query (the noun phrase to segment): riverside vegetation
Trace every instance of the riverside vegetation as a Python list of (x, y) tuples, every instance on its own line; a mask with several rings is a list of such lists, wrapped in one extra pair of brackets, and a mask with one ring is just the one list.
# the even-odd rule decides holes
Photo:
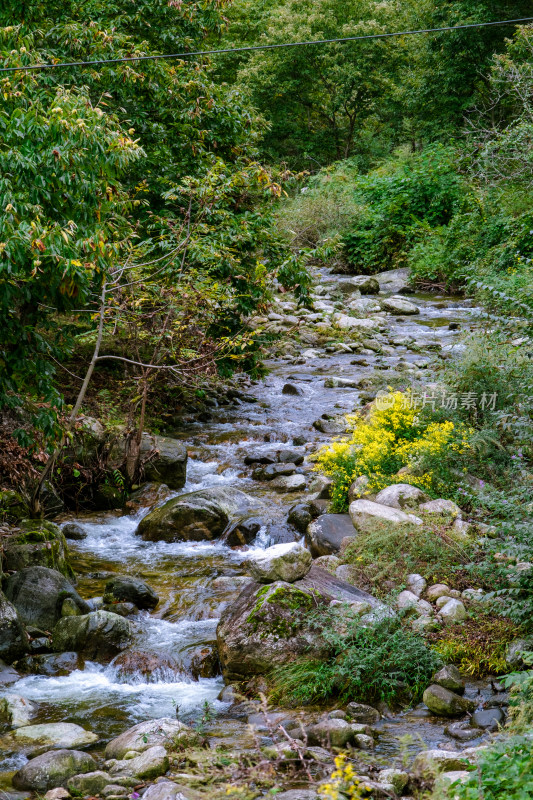
[[(3, 75), (0, 96), (0, 439), (0, 658), (1, 791), (8, 797), (175, 799), (279, 797), (283, 800), (400, 797), (440, 800), (522, 800), (533, 797), (533, 563), (532, 154), (533, 26), (517, 25), (305, 48)], [(3, 66), (115, 58), (488, 21), (528, 15), (530, 4), (516, 0), (274, 2), (50, 2), (7, 0), (0, 11), (0, 50)]]

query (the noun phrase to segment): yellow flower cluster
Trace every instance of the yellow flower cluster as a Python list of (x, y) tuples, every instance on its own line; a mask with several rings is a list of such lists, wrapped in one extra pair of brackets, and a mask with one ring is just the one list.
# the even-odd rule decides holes
[(361, 783), (354, 772), (352, 764), (346, 762), (346, 756), (340, 755), (335, 758), (335, 765), (336, 769), (331, 774), (329, 781), (319, 786), (318, 791), (319, 796), (325, 800), (337, 800), (347, 798), (350, 800), (360, 800), (364, 796), (363, 792), (368, 791), (369, 787)]
[[(441, 488), (436, 470), (421, 467), (438, 463), (440, 455), (449, 450), (463, 455), (468, 447), (468, 430), (464, 428), (458, 429), (452, 421), (425, 423), (420, 422), (417, 410), (409, 395), (401, 392), (393, 392), (373, 403), (367, 416), (353, 415), (347, 417), (351, 432), (349, 438), (339, 439), (322, 448), (316, 455), (317, 469), (334, 479), (333, 506), (338, 511), (345, 504), (348, 490), (357, 477), (365, 475), (369, 478), (368, 491), (375, 492), (394, 482), (411, 483), (423, 489), (437, 491)], [(408, 468), (399, 475), (398, 471), (404, 467)]]

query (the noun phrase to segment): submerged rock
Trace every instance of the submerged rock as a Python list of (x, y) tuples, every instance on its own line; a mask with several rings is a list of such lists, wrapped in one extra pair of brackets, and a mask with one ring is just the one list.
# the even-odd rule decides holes
[(317, 591), (300, 589), (291, 584), (279, 581), (264, 587), (254, 582), (245, 587), (239, 596), (222, 613), (217, 630), (217, 642), (223, 674), (230, 680), (266, 674), (274, 667), (288, 663), (305, 654), (308, 658), (319, 657), (324, 653), (324, 643), (309, 618), (309, 613), (325, 604)]
[(163, 540), (167, 542), (212, 540), (221, 537), (231, 517), (241, 516), (261, 508), (262, 504), (257, 500), (236, 489), (228, 487), (215, 487), (191, 493), (172, 499), (159, 508), (155, 509), (141, 520), (137, 532), (144, 540), (151, 541)]
[(312, 559), (311, 553), (302, 545), (298, 543), (288, 543), (275, 545), (264, 550), (250, 561), (250, 571), (255, 580), (261, 583), (270, 583), (276, 581), (283, 581), (291, 583), (305, 576), (311, 567)]
[(34, 626), (43, 630), (51, 630), (60, 619), (63, 603), (67, 598), (71, 600), (81, 614), (86, 614), (91, 610), (89, 604), (81, 598), (69, 581), (58, 571), (41, 566), (33, 566), (21, 570), (9, 578), (6, 584), (6, 594), (16, 607), (21, 618), (25, 624)]
[(60, 786), (66, 786), (69, 778), (82, 773), (93, 771), (95, 767), (95, 761), (88, 753), (67, 749), (51, 750), (31, 760), (15, 773), (12, 779), (13, 786), (18, 789), (42, 792)]
[(105, 591), (104, 600), (108, 602), (115, 601), (125, 601), (134, 603), (140, 609), (152, 609), (156, 607), (159, 601), (159, 597), (151, 587), (143, 580), (132, 576), (119, 575), (109, 580), (105, 587)]
[(71, 616), (61, 619), (54, 628), (52, 642), (53, 649), (57, 652), (68, 651), (73, 651), (81, 653), (90, 660), (103, 661), (111, 659), (119, 652), (127, 648), (131, 644), (132, 632), (131, 625), (125, 618), (107, 611), (97, 611), (80, 616)]

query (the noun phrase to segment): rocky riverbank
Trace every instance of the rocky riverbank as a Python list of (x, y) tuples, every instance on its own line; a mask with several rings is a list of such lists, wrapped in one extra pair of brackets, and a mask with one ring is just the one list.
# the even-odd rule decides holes
[[(227, 796), (260, 797), (277, 788), (286, 800), (309, 800), (332, 770), (335, 751), (346, 748), (372, 797), (407, 796), (431, 785), (438, 772), (442, 781), (458, 779), (505, 720), (508, 697), (497, 680), (469, 681), (449, 664), (428, 675), (422, 703), (404, 710), (381, 703), (334, 702), (301, 708), (268, 707), (261, 696), (269, 691), (270, 670), (300, 658), (325, 659), (329, 647), (317, 619), (328, 616), (336, 631), (399, 613), (423, 636), (457, 628), (483, 601), (483, 592), (477, 585), (430, 582), (429, 575), (409, 573), (406, 588), (360, 586), (357, 570), (344, 558), (350, 543), (384, 525), (408, 531), (435, 524), (459, 547), (491, 533), (447, 498), (432, 500), (413, 486), (398, 483), (372, 495), (362, 483), (351, 488), (349, 514), (330, 514), (331, 481), (315, 473), (310, 458), (320, 445), (346, 429), (345, 414), (362, 407), (389, 385), (430, 389), (435, 365), (461, 348), (460, 330), (475, 323), (475, 311), (463, 299), (411, 295), (403, 270), (371, 278), (318, 275), (311, 310), (300, 310), (290, 295), (277, 295), (269, 317), (252, 319), (251, 326), (273, 335), (271, 373), (263, 383), (242, 382), (231, 407), (211, 399), (209, 414), (162, 437), (147, 437), (145, 447), (158, 452), (148, 463), (147, 482), (118, 510), (109, 492), (97, 511), (75, 519), (63, 514), (51, 522), (22, 522), (4, 535), (0, 628), (2, 749), (5, 754), (0, 789), (13, 800), (44, 794), (50, 800), (70, 797), (139, 797), (154, 800)], [(85, 427), (99, 447), (107, 432), (92, 420)], [(514, 642), (506, 650), (509, 665), (518, 664), (524, 644)]]

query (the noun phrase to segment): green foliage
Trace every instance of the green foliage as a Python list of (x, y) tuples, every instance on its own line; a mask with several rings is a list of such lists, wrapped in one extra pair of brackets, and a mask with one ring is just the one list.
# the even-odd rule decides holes
[(467, 781), (455, 783), (447, 790), (446, 796), (458, 800), (525, 800), (533, 799), (533, 751), (531, 747), (531, 741), (529, 737), (513, 737), (499, 743), (492, 747), (480, 757), (477, 767), (471, 768), (471, 775)]
[(348, 262), (357, 272), (368, 273), (404, 266), (410, 249), (419, 238), (426, 235), (427, 231), (448, 224), (456, 213), (460, 211), (466, 199), (467, 187), (456, 168), (456, 154), (452, 148), (436, 145), (425, 149), (419, 154), (401, 157), (397, 163), (391, 162), (355, 182), (354, 191), (362, 210), (356, 218), (355, 223), (344, 239)]
[[(512, 673), (506, 676), (504, 683), (506, 688), (510, 690), (510, 726), (513, 732), (517, 732), (522, 733), (530, 730), (533, 724), (533, 669)], [(523, 655), (523, 660), (530, 665), (533, 663), (533, 653), (528, 653)]]
[(342, 703), (350, 700), (361, 701), (411, 702), (416, 700), (427, 686), (428, 680), (440, 663), (439, 656), (426, 646), (423, 638), (411, 630), (408, 623), (396, 615), (387, 616), (363, 626), (357, 618), (351, 618), (348, 611), (340, 618), (332, 614), (325, 621), (323, 616), (316, 622), (321, 624), (325, 641), (329, 647), (329, 657), (323, 661), (301, 660), (276, 669), (272, 676), (275, 700), (299, 704), (306, 704), (333, 699)]
[(476, 679), (492, 675), (501, 675), (507, 673), (508, 665), (505, 658), (508, 645), (516, 636), (516, 625), (509, 620), (496, 617), (481, 608), (476, 608), (460, 626), (452, 626), (437, 634), (430, 634), (430, 640), (434, 641), (434, 648), (446, 664), (455, 664), (463, 675)]

